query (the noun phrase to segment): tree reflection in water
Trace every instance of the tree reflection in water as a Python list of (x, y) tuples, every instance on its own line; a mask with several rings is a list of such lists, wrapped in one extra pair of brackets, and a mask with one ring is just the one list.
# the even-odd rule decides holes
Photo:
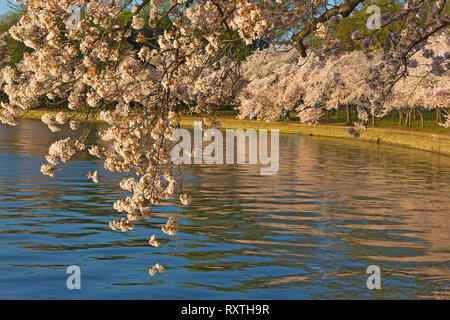
[[(436, 154), (351, 140), (288, 136), (280, 136), (280, 170), (278, 175), (261, 176), (258, 165), (190, 166), (185, 168), (185, 186), (193, 196), (193, 204), (185, 211), (176, 256), (170, 257), (177, 242), (161, 235), (160, 228), (177, 210), (169, 201), (156, 210), (154, 218), (128, 233), (111, 232), (106, 225), (114, 213), (111, 206), (116, 194), (117, 177), (110, 175), (97, 186), (82, 178), (82, 172), (101, 166), (88, 153), (52, 179), (43, 176), (39, 173), (42, 157), (55, 135), (48, 132), (39, 121), (24, 120), (19, 128), (0, 127), (0, 200), (1, 266), (4, 271), (0, 275), (0, 297), (27, 292), (30, 297), (66, 297), (65, 288), (56, 289), (65, 276), (63, 268), (77, 262), (86, 276), (86, 288), (82, 297), (134, 297), (138, 292), (141, 298), (179, 298), (188, 295), (194, 298), (265, 298), (269, 299), (328, 298), (449, 298), (450, 271), (448, 267), (450, 256), (448, 252), (450, 219), (448, 207), (450, 202), (450, 158)], [(366, 267), (372, 264), (380, 265), (382, 272), (382, 290), (374, 293), (366, 288)], [(147, 268), (160, 260), (168, 259), (168, 272), (149, 280)], [(162, 238), (162, 247), (156, 250), (148, 245), (148, 238), (153, 233)], [(30, 282), (37, 289), (29, 289)]]

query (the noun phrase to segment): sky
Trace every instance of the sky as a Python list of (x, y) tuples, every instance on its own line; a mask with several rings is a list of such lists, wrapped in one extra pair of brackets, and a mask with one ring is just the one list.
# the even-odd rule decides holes
[(2, 14), (8, 11), (9, 11), (9, 9), (8, 5), (7, 0), (0, 0), (0, 14)]

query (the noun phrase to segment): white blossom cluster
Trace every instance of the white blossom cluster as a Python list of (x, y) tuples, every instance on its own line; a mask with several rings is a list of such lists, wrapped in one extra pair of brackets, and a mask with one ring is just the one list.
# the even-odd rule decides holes
[(152, 268), (149, 269), (149, 272), (150, 276), (153, 276), (157, 273), (155, 272), (164, 273), (165, 271), (165, 270), (164, 266), (163, 266), (159, 264), (155, 264)]
[(150, 245), (157, 248), (161, 246), (161, 244), (159, 240), (157, 239), (155, 235), (153, 235), (149, 240), (149, 245)]
[[(301, 123), (316, 124), (325, 110), (336, 109), (344, 105), (356, 105), (361, 123), (368, 122), (370, 116), (381, 117), (396, 109), (406, 110), (410, 108), (421, 107), (429, 109), (446, 108), (450, 105), (450, 38), (445, 34), (437, 34), (429, 39), (426, 45), (409, 58), (416, 61), (415, 66), (409, 69), (407, 74), (397, 80), (388, 94), (379, 88), (387, 83), (379, 83), (374, 87), (374, 81), (382, 82), (387, 80), (383, 74), (377, 74), (377, 79), (373, 80), (374, 71), (384, 60), (384, 53), (375, 50), (369, 54), (364, 51), (354, 51), (326, 57), (311, 54), (306, 60), (289, 51), (269, 49), (254, 54), (247, 59), (243, 67), (243, 74), (247, 84), (238, 97), (240, 101), (239, 109), (241, 118), (247, 118), (250, 113), (262, 120), (271, 121), (278, 120), (283, 110), (297, 110)], [(438, 68), (435, 61), (443, 71), (438, 75), (432, 71)]]
[[(179, 123), (177, 113), (179, 105), (188, 105), (192, 111), (213, 114), (217, 107), (231, 103), (239, 93), (241, 118), (251, 113), (264, 120), (275, 120), (284, 109), (298, 109), (302, 122), (315, 123), (324, 108), (334, 108), (341, 103), (358, 103), (363, 122), (369, 113), (382, 114), (394, 105), (395, 98), (402, 92), (394, 86), (413, 69), (422, 72), (419, 54), (428, 62), (423, 72), (430, 72), (434, 78), (425, 77), (419, 86), (422, 97), (433, 94), (428, 106), (448, 104), (448, 40), (440, 42), (445, 51), (435, 48), (433, 40), (449, 23), (444, 0), (423, 1), (408, 0), (397, 17), (384, 17), (384, 23), (398, 22), (404, 30), (392, 36), (395, 47), (383, 53), (369, 52), (372, 40), (364, 40), (367, 36), (355, 31), (353, 39), (361, 42), (365, 52), (355, 52), (339, 55), (339, 41), (330, 37), (323, 16), (337, 24), (348, 6), (353, 8), (364, 0), (332, 1), (312, 0), (163, 0), (116, 1), (80, 0), (22, 0), (25, 10), (18, 24), (9, 29), (10, 36), (31, 49), (16, 66), (3, 66), (0, 78), (0, 88), (8, 97), (8, 102), (1, 102), (0, 122), (17, 126), (17, 118), (44, 102), (66, 103), (71, 112), (43, 116), (42, 120), (52, 132), (64, 132), (63, 125), (70, 129), (67, 137), (52, 144), (41, 172), (52, 177), (83, 149), (93, 123), (98, 115), (109, 126), (98, 134), (105, 141), (106, 147), (90, 146), (88, 153), (103, 160), (105, 170), (124, 174), (119, 187), (129, 194), (115, 202), (114, 208), (127, 216), (109, 223), (112, 230), (131, 230), (135, 221), (149, 218), (153, 207), (181, 192), (180, 179), (170, 157), (174, 143), (172, 136)], [(271, 45), (271, 49), (257, 53), (248, 59), (241, 70), (239, 59), (233, 51), (241, 42), (252, 44), (258, 40)], [(323, 47), (315, 53), (308, 51), (309, 58), (299, 59), (299, 54), (305, 57), (307, 49), (302, 40), (316, 30), (323, 39)], [(75, 5), (83, 7), (83, 16), (75, 29), (65, 24), (71, 17), (70, 8)], [(176, 223), (173, 218), (162, 229), (169, 235), (175, 234)], [(94, 183), (99, 182), (99, 172), (87, 173)], [(188, 205), (191, 197), (183, 195), (178, 199), (182, 205)], [(150, 269), (150, 275), (165, 270), (161, 265)], [(403, 103), (409, 105), (422, 101), (418, 98)], [(418, 22), (426, 22), (426, 28), (417, 28)], [(150, 28), (154, 34), (149, 38), (145, 28)], [(325, 58), (330, 53), (338, 56)]]
[(175, 220), (171, 217), (166, 224), (161, 228), (164, 233), (170, 236), (172, 236), (176, 234), (176, 224)]
[(109, 223), (109, 227), (113, 230), (120, 230), (123, 232), (127, 231), (132, 230), (134, 229), (134, 225), (131, 221), (127, 220), (124, 218), (120, 219), (122, 220), (115, 219), (117, 220), (114, 220)]

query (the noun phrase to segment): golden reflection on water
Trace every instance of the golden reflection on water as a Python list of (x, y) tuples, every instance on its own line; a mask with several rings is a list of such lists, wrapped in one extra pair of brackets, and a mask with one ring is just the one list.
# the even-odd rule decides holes
[[(449, 246), (450, 242), (450, 157), (389, 146), (381, 146), (354, 141), (313, 138), (284, 137), (280, 154), (280, 171), (278, 175), (260, 178), (258, 166), (241, 166), (227, 169), (225, 174), (217, 174), (219, 167), (204, 166), (195, 171), (195, 177), (201, 181), (196, 187), (203, 196), (221, 208), (214, 210), (206, 199), (204, 206), (197, 206), (195, 210), (211, 212), (211, 223), (223, 222), (216, 219), (217, 215), (239, 216), (239, 224), (251, 224), (252, 231), (251, 238), (230, 239), (229, 241), (260, 247), (267, 254), (263, 248), (272, 246), (327, 247), (345, 247), (360, 259), (377, 264), (388, 262), (437, 264), (441, 267), (408, 268), (403, 274), (414, 279), (424, 277), (445, 284), (450, 284), (450, 271), (448, 267), (450, 260)], [(274, 234), (304, 236), (306, 243), (265, 240), (265, 236)], [(312, 237), (324, 237), (332, 240), (328, 243), (309, 243)], [(329, 275), (344, 276), (346, 272), (330, 272)], [(395, 269), (384, 270), (389, 274), (395, 275)], [(431, 296), (443, 296), (435, 291), (430, 291)], [(448, 285), (437, 289), (447, 292)], [(281, 277), (278, 281), (283, 282), (286, 277)], [(273, 279), (270, 283), (276, 283), (278, 279)]]
[[(194, 198), (193, 205), (185, 211), (179, 240), (185, 245), (177, 250), (177, 256), (184, 259), (187, 280), (190, 273), (207, 272), (228, 273), (230, 278), (244, 271), (246, 279), (237, 278), (227, 283), (184, 280), (180, 285), (184, 287), (202, 287), (206, 290), (243, 292), (271, 288), (301, 288), (314, 291), (310, 296), (358, 296), (357, 290), (367, 293), (365, 286), (365, 268), (372, 264), (380, 265), (384, 277), (392, 280), (386, 289), (390, 297), (396, 297), (396, 284), (406, 290), (413, 285), (415, 298), (449, 298), (450, 271), (448, 267), (450, 262), (450, 157), (407, 149), (361, 142), (355, 139), (329, 139), (310, 137), (282, 136), (280, 148), (280, 170), (277, 175), (261, 176), (259, 165), (191, 166), (185, 168), (187, 188)], [(93, 162), (91, 156), (85, 155), (78, 159), (85, 162), (74, 164), (73, 172), (50, 184), (46, 178), (32, 173), (39, 170), (39, 162), (30, 162), (28, 157), (41, 159), (49, 145), (57, 137), (44, 129), (44, 125), (34, 121), (24, 121), (19, 128), (7, 131), (7, 136), (0, 136), (0, 152), (17, 153), (25, 157), (15, 158), (14, 169), (22, 174), (0, 177), (0, 220), (19, 219), (12, 228), (0, 230), (1, 235), (21, 234), (46, 235), (53, 239), (52, 243), (21, 241), (19, 247), (44, 251), (89, 250), (114, 247), (145, 247), (147, 239), (115, 239), (110, 232), (108, 238), (83, 239), (107, 232), (105, 214), (115, 214), (110, 210), (111, 202), (117, 196), (115, 189), (117, 178), (108, 176), (100, 188), (85, 184), (83, 174)], [(167, 218), (175, 213), (170, 202), (156, 211), (156, 218)], [(131, 254), (88, 257), (90, 261), (131, 259)], [(149, 233), (159, 229), (164, 221), (156, 219), (146, 227)], [(58, 231), (58, 226), (80, 225), (80, 232)], [(65, 217), (64, 211), (77, 210), (78, 217)], [(58, 239), (73, 239), (70, 243), (58, 244)], [(287, 268), (283, 275), (274, 267)], [(100, 143), (92, 136), (91, 143)]]

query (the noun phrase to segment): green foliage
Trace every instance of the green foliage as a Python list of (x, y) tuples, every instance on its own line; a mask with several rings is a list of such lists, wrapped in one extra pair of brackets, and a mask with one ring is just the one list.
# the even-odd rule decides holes
[(2, 15), (0, 15), (0, 34), (2, 34), (8, 31), (10, 28), (12, 26), (18, 22), (20, 18), (21, 14), (22, 13), (16, 12), (9, 12)]
[[(28, 48), (22, 43), (13, 39), (7, 34), (3, 39), (2, 49), (8, 60), (8, 65), (13, 66), (22, 60), (23, 56), (25, 52), (31, 52), (32, 50)], [(14, 25), (18, 22), (23, 12), (10, 12), (0, 16), (0, 34), (4, 34)]]
[(354, 30), (359, 30), (363, 37), (366, 36), (376, 39), (376, 48), (387, 48), (392, 46), (389, 34), (395, 31), (399, 31), (399, 27), (394, 24), (385, 25), (387, 24), (382, 22), (381, 25), (387, 27), (376, 30), (369, 30), (367, 27), (367, 21), (372, 16), (373, 12), (368, 13), (367, 10), (370, 6), (375, 5), (379, 7), (381, 11), (381, 15), (388, 13), (390, 13), (392, 17), (395, 17), (400, 10), (402, 5), (401, 0), (370, 0), (362, 3), (349, 17), (341, 19), (341, 21), (337, 26), (330, 23), (331, 34), (336, 38), (340, 39), (341, 43), (345, 45), (347, 50), (351, 51), (360, 49), (360, 41), (354, 41), (350, 38)]
[[(389, 13), (394, 19), (402, 8), (404, 1), (400, 0), (367, 0), (360, 4), (356, 9), (349, 17), (341, 19), (340, 24), (336, 25), (330, 23), (330, 29), (331, 35), (340, 40), (342, 44), (346, 45), (346, 50), (350, 51), (361, 49), (361, 41), (354, 41), (350, 38), (354, 30), (359, 30), (363, 37), (367, 37), (375, 39), (377, 43), (372, 47), (380, 49), (392, 48), (394, 44), (389, 35), (393, 32), (400, 32), (403, 26), (398, 23), (381, 22), (382, 28), (377, 30), (369, 30), (367, 27), (367, 21), (373, 14), (373, 12), (368, 13), (367, 10), (370, 6), (374, 5), (380, 7), (381, 15)], [(434, 1), (428, 0), (424, 0), (426, 11), (431, 11)], [(423, 27), (427, 24), (426, 19), (418, 19), (417, 22), (419, 27)], [(443, 12), (449, 12), (450, 8), (450, 4), (446, 2)], [(425, 18), (428, 14), (425, 11)]]
[(269, 46), (268, 43), (262, 40), (256, 40), (250, 45), (248, 45), (241, 39), (236, 31), (229, 29), (224, 29), (222, 34), (221, 39), (225, 44), (223, 48), (223, 55), (237, 62), (242, 62), (255, 51), (261, 49), (267, 48)]
[(25, 52), (29, 52), (28, 53), (32, 52), (32, 49), (28, 48), (22, 43), (15, 40), (8, 36), (4, 38), (4, 49), (9, 59), (8, 63), (8, 65), (13, 66), (14, 66), (22, 60)]
[[(369, 30), (367, 27), (367, 22), (374, 12), (367, 12), (368, 8), (373, 5), (379, 7), (381, 15), (390, 13), (393, 18), (400, 12), (402, 5), (402, 0), (367, 0), (356, 7), (352, 14), (345, 18), (339, 16), (340, 23), (336, 25), (330, 21), (327, 22), (329, 26), (329, 35), (333, 38), (339, 39), (344, 50), (348, 51), (359, 50), (361, 49), (361, 41), (353, 41), (351, 38), (352, 34), (355, 30), (359, 30), (362, 36), (375, 39), (376, 43), (372, 46), (375, 48), (389, 48), (393, 46), (392, 40), (390, 38), (390, 34), (396, 31), (400, 31), (400, 25), (393, 23), (380, 22), (383, 28), (376, 30)], [(313, 48), (320, 48), (324, 42), (312, 33), (307, 42)]]

